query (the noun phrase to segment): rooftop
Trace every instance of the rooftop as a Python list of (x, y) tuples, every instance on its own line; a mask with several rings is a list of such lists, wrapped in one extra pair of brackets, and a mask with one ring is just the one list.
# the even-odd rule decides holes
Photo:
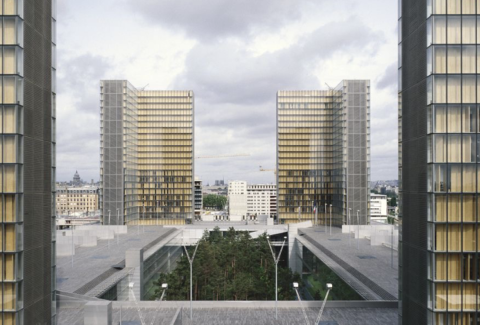
[[(356, 239), (348, 234), (342, 234), (340, 228), (332, 227), (332, 236), (328, 227), (319, 226), (319, 227), (300, 229), (299, 232), (298, 240), (347, 283), (368, 300), (398, 300), (398, 252), (385, 246), (370, 246), (370, 240), (364, 238)], [(352, 224), (352, 232), (356, 228)]]

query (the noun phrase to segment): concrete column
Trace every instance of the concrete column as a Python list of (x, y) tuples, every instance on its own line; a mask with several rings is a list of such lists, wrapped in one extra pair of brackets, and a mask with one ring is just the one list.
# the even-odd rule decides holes
[(293, 223), (288, 225), (288, 238), (289, 260), (289, 268), (294, 272), (298, 272), (300, 275), (302, 271), (302, 262), (300, 258), (302, 257), (302, 250), (296, 238), (298, 235), (298, 228), (309, 228), (313, 226), (311, 221), (306, 222), (298, 223)]
[(135, 248), (126, 250), (125, 265), (126, 268), (133, 268), (134, 270), (133, 274), (129, 277), (129, 281), (134, 283), (132, 290), (136, 300), (141, 301), (144, 293), (143, 272), (143, 249)]
[(92, 301), (85, 304), (84, 310), (84, 324), (95, 325), (112, 325), (112, 301)]

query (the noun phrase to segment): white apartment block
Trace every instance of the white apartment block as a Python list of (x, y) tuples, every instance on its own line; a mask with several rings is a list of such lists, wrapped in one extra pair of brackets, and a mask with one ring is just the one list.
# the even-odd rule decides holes
[(276, 185), (262, 184), (258, 185), (247, 185), (247, 211), (248, 215), (267, 215), (272, 217), (276, 216), (277, 195), (276, 190)]
[(387, 195), (373, 194), (374, 193), (370, 194), (370, 206), (371, 216), (374, 217), (387, 216)]
[(246, 217), (247, 213), (247, 181), (230, 181), (228, 188), (229, 216), (235, 216)]

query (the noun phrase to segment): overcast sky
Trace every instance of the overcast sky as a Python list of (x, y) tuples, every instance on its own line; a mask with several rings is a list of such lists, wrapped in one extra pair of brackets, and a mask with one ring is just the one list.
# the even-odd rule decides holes
[(149, 89), (187, 89), (195, 92), (195, 156), (249, 153), (250, 157), (196, 160), (195, 173), (206, 183), (213, 183), (215, 179), (244, 180), (253, 183), (274, 183), (273, 172), (259, 172), (259, 166), (275, 168), (276, 90), (321, 89), (339, 84), (342, 79), (371, 79), (371, 180), (397, 179), (397, 1), (373, 0), (63, 0), (58, 0), (57, 47), (58, 51), (57, 140), (57, 181), (71, 180), (76, 169), (84, 180), (99, 180), (99, 103), (99, 79), (128, 79), (134, 86)]

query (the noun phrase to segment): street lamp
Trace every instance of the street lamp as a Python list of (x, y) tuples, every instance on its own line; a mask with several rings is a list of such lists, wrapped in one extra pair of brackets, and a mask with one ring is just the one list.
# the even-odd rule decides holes
[(319, 312), (319, 314), (314, 324), (315, 325), (320, 324), (321, 319), (326, 302), (330, 291), (333, 287), (333, 285), (329, 283), (326, 284), (327, 292), (324, 299), (322, 306)]
[[(107, 231), (107, 238), (108, 248), (110, 248), (110, 243), (108, 229)], [(110, 220), (111, 214), (111, 210), (108, 210), (109, 216), (108, 220), (108, 224), (109, 226), (111, 225)]]
[(305, 309), (302, 303), (302, 301), (300, 295), (298, 291), (299, 285), (297, 282), (294, 282), (293, 285), (295, 291), (297, 295), (301, 308), (305, 319), (306, 325), (310, 325), (307, 314), (306, 313)]
[(284, 246), (287, 239), (286, 235), (285, 237), (284, 235), (284, 240), (281, 247), (278, 257), (275, 256), (274, 252), (269, 240), (270, 238), (271, 237), (267, 236), (267, 242), (270, 248), (275, 265), (275, 318), (278, 319), (278, 307), (277, 309), (278, 301), (278, 263)]
[(199, 240), (196, 245), (194, 252), (191, 258), (185, 245), (183, 245), (190, 265), (190, 317), (191, 321), (193, 321), (193, 317), (192, 300), (193, 299), (192, 294), (192, 285), (193, 263), (200, 241), (201, 240)]
[(359, 225), (359, 210), (357, 210), (357, 227), (358, 231), (357, 244), (357, 248), (359, 251), (359, 236), (360, 232)]
[(119, 228), (118, 230), (119, 222), (119, 208), (117, 208), (117, 246), (119, 243)]
[(332, 204), (330, 204), (330, 237), (332, 233)]
[(168, 290), (168, 285), (167, 283), (163, 283), (161, 286), (163, 290), (162, 294), (159, 300), (159, 301), (163, 301), (167, 288)]
[(349, 246), (350, 244), (351, 231), (350, 228), (350, 214), (352, 209), (350, 208), (349, 207), (348, 216), (348, 231), (349, 237), (348, 235), (349, 241)]
[(325, 203), (325, 207), (324, 220), (325, 233), (327, 233), (327, 226), (326, 222), (327, 208), (327, 203)]

